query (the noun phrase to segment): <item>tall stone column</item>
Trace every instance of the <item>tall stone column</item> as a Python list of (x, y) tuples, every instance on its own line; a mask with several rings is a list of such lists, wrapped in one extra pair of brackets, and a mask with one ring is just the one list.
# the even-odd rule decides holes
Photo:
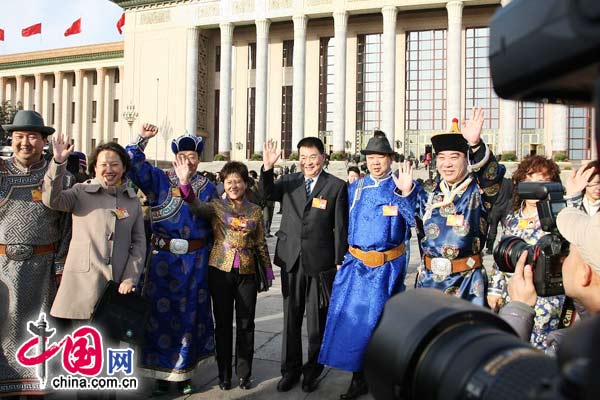
[(502, 154), (516, 154), (517, 148), (517, 102), (509, 100), (501, 100), (501, 119), (500, 123), (501, 129), (500, 135), (501, 139), (501, 148)]
[(34, 75), (35, 83), (35, 109), (41, 116), (42, 114), (43, 106), (42, 102), (43, 94), (43, 76), (41, 73), (37, 73)]
[(96, 118), (97, 136), (96, 136), (99, 140), (98, 145), (100, 142), (107, 143), (109, 140), (107, 134), (105, 131), (104, 117), (105, 91), (106, 69), (102, 67), (96, 69), (97, 75), (97, 101)]
[(219, 110), (219, 143), (218, 147), (219, 153), (229, 156), (231, 149), (231, 85), (232, 63), (232, 39), (234, 27), (233, 23), (220, 23), (221, 43), (220, 83)]
[(554, 104), (552, 107), (553, 122), (552, 137), (552, 154), (553, 156), (559, 153), (567, 153), (568, 149), (568, 107), (563, 105)]
[(62, 114), (63, 92), (63, 82), (64, 74), (61, 70), (54, 73), (55, 84), (54, 89), (54, 127), (57, 133), (62, 133)]
[(52, 119), (51, 113), (52, 113), (53, 94), (51, 86), (51, 82), (50, 77), (52, 76), (47, 76), (42, 78), (42, 90), (43, 94), (42, 99), (43, 104), (42, 105), (41, 114), (43, 118), (46, 125), (51, 125)]
[(4, 105), (3, 104), (6, 99), (5, 89), (6, 79), (5, 77), (0, 77), (0, 105)]
[(197, 130), (197, 114), (198, 92), (198, 45), (199, 31), (195, 26), (187, 28), (187, 43), (186, 86), (186, 106), (185, 121), (186, 131), (190, 134), (195, 135)]
[(447, 45), (447, 114), (446, 118), (448, 130), (451, 126), (451, 122), (453, 118), (461, 118), (461, 80), (462, 50), (461, 41), (463, 1), (458, 0), (449, 0), (446, 5), (448, 16)]
[(75, 111), (73, 131), (73, 138), (75, 141), (75, 149), (84, 150), (83, 134), (84, 128), (82, 122), (83, 96), (83, 81), (84, 71), (80, 69), (75, 70), (75, 89), (74, 93)]
[[(501, 148), (502, 154), (509, 154), (511, 153), (516, 154), (517, 148), (517, 134), (518, 130), (517, 111), (518, 103), (514, 101), (501, 99), (500, 106), (501, 113), (500, 118), (501, 130), (500, 134), (502, 142)], [(501, 6), (504, 7), (512, 0), (501, 0)], [(520, 153), (523, 153), (522, 149)]]
[(344, 152), (345, 146), (345, 129), (346, 107), (346, 49), (347, 29), (348, 13), (344, 11), (337, 11), (333, 13), (334, 19), (334, 44), (335, 64), (334, 97), (333, 148), (333, 152)]
[(23, 97), (24, 92), (23, 87), (24, 89), (24, 76), (22, 75), (17, 75), (16, 78), (16, 101), (14, 102), (14, 106), (17, 106), (18, 103), (21, 102), (21, 104), (24, 108), (24, 95)]
[(397, 8), (393, 6), (386, 6), (382, 8), (383, 20), (383, 82), (382, 119), (382, 129), (386, 134), (393, 148), (395, 145), (395, 89), (396, 51), (396, 30)]
[(257, 48), (256, 53), (256, 96), (255, 127), (254, 153), (262, 153), (266, 135), (267, 123), (267, 103), (268, 83), (267, 79), (268, 67), (268, 41), (270, 21), (267, 19), (260, 19), (256, 21)]
[(304, 129), (305, 107), (305, 80), (306, 58), (306, 33), (308, 17), (305, 15), (298, 15), (293, 17), (294, 31), (293, 71), (292, 115), (292, 149), (305, 135)]

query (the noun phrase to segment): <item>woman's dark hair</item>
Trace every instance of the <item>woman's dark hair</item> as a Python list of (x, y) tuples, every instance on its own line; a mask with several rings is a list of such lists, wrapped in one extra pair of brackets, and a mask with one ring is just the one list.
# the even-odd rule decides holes
[(354, 172), (359, 175), (360, 175), (360, 171), (358, 167), (354, 166), (352, 166), (348, 168), (347, 171), (348, 175), (350, 172)]
[(538, 173), (541, 173), (554, 182), (561, 182), (560, 177), (560, 168), (554, 161), (543, 156), (536, 155), (534, 156), (526, 156), (518, 165), (516, 171), (512, 174), (513, 188), (513, 210), (515, 211), (519, 209), (521, 204), (521, 200), (518, 194), (518, 184), (526, 179), (527, 175)]
[(238, 174), (247, 185), (250, 186), (252, 182), (250, 179), (247, 167), (246, 165), (240, 162), (236, 161), (229, 161), (224, 165), (219, 174), (222, 182), (226, 179), (226, 177), (232, 174)]
[(131, 161), (126, 151), (122, 146), (115, 142), (110, 142), (101, 144), (94, 149), (89, 157), (88, 162), (88, 170), (91, 177), (95, 177), (95, 169), (97, 161), (99, 154), (103, 151), (112, 151), (116, 153), (119, 157), (124, 167), (124, 176), (131, 168)]
[(591, 168), (594, 170), (594, 171), (587, 182), (591, 182), (595, 177), (596, 176), (600, 174), (600, 160), (596, 160), (589, 163), (584, 166), (584, 171), (585, 171)]

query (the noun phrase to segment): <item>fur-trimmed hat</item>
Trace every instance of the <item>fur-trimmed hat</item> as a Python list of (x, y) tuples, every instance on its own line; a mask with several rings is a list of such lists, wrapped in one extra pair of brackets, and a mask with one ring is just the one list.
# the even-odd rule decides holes
[(431, 140), (435, 153), (437, 154), (443, 151), (457, 151), (468, 155), (469, 147), (468, 142), (463, 137), (458, 126), (458, 119), (454, 118), (452, 121), (452, 127), (450, 131), (432, 136)]
[(171, 145), (171, 149), (174, 154), (176, 154), (181, 151), (196, 151), (199, 156), (202, 152), (204, 146), (203, 141), (201, 137), (189, 134), (184, 134), (175, 139), (172, 140)]

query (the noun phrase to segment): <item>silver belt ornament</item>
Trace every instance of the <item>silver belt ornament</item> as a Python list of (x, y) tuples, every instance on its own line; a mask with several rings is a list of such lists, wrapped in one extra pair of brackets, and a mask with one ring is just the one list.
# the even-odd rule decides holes
[(433, 279), (437, 282), (441, 282), (448, 276), (452, 273), (452, 265), (451, 260), (441, 257), (431, 258), (431, 270), (433, 274)]
[(188, 251), (189, 245), (187, 240), (183, 239), (171, 239), (169, 243), (169, 251), (174, 254), (181, 255), (188, 253)]
[(34, 252), (33, 245), (23, 244), (6, 244), (6, 255), (10, 260), (17, 261), (23, 261), (27, 260), (32, 257)]

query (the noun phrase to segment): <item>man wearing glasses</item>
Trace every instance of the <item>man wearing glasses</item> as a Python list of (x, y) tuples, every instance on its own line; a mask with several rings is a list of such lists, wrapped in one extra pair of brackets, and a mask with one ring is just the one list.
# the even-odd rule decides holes
[[(281, 367), (282, 377), (277, 386), (278, 391), (283, 392), (291, 390), (303, 374), (302, 391), (313, 392), (318, 384), (317, 380), (324, 367), (317, 362), (324, 332), (330, 294), (337, 266), (342, 264), (347, 248), (348, 201), (345, 182), (323, 170), (325, 159), (324, 146), (321, 140), (315, 137), (306, 137), (297, 144), (301, 172), (285, 175), (274, 183), (273, 167), (281, 155), (273, 141), (266, 142), (263, 149), (263, 167), (261, 171), (260, 186), (267, 200), (281, 202), (284, 211), (279, 231), (275, 233), (278, 239), (274, 259), (275, 264), (281, 267), (282, 294), (284, 299), (284, 324)], [(305, 310), (307, 319), (308, 343), (308, 361), (302, 364), (302, 323)]]

